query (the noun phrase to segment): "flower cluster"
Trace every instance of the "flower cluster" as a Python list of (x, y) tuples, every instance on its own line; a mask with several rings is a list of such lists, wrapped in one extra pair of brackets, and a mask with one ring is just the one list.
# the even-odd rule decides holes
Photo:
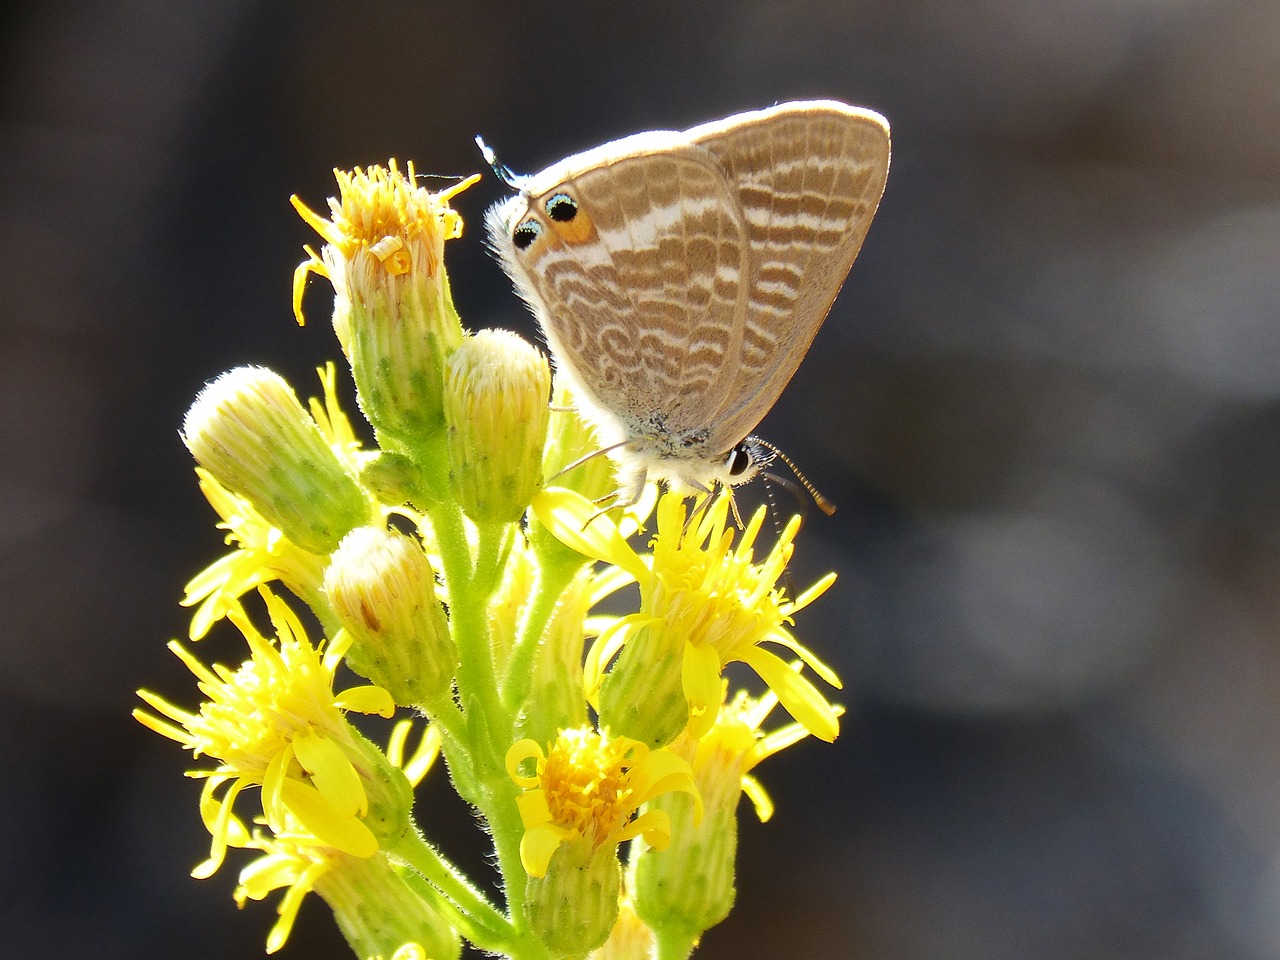
[[(615, 483), (604, 456), (559, 473), (599, 448), (538, 349), (506, 330), (466, 331), (454, 309), (443, 259), (445, 243), (463, 229), (449, 201), (471, 181), (432, 194), (392, 163), (340, 173), (327, 218), (293, 202), (325, 242), (295, 273), (295, 311), (301, 323), (306, 280), (318, 274), (335, 289), (333, 323), (373, 443), (362, 442), (339, 404), (336, 368), (321, 370), (321, 397), (304, 404), (285, 380), (265, 367), (239, 367), (210, 382), (187, 413), (182, 432), (230, 550), (188, 583), (192, 642), (226, 620), (242, 635), (247, 651), (240, 666), (206, 665), (186, 644), (170, 644), (195, 677), (201, 703), (190, 710), (147, 690), (135, 717), (192, 752), (212, 847), (193, 875), (210, 877), (235, 848), (252, 852), (234, 894), (239, 904), (284, 890), (267, 952), (281, 948), (307, 892), (323, 898), (358, 957), (457, 958), (464, 942), (512, 959), (684, 957), (733, 904), (739, 800), (745, 792), (763, 820), (773, 809), (753, 770), (763, 759), (808, 735), (834, 740), (840, 715), (806, 673), (838, 688), (836, 675), (789, 632), (795, 615), (831, 584), (829, 575), (795, 598), (779, 583), (795, 545), (795, 519), (759, 559), (760, 512), (740, 531), (731, 523), (728, 493), (692, 505), (682, 495), (652, 491), (633, 507), (600, 510)], [(478, 811), (493, 842), (504, 901), (496, 904), (429, 842), (430, 826), (412, 817), (415, 793), (440, 754), (454, 790)], [(359, 715), (393, 716), (398, 709), (427, 723), (418, 748), (406, 750), (413, 720), (402, 720), (382, 746), (359, 730)], [(744, 663), (766, 687), (763, 696), (729, 689), (725, 667)], [(769, 731), (762, 724), (779, 703), (794, 720)], [(338, 691), (342, 664), (364, 680)], [(633, 612), (605, 614), (624, 598), (635, 593)]]

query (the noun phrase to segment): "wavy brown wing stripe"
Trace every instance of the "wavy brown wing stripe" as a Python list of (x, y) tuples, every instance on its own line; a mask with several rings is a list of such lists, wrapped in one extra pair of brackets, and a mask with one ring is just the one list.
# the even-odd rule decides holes
[(658, 412), (670, 431), (702, 426), (708, 412), (722, 405), (733, 381), (722, 373), (738, 363), (750, 254), (730, 186), (702, 151), (688, 149), (687, 155), (667, 154), (627, 158), (571, 176), (560, 188), (575, 197), (594, 228), (588, 241), (550, 245), (537, 261), (540, 289), (547, 308), (546, 324), (552, 327), (584, 387), (606, 407), (641, 418)]
[(728, 394), (730, 404), (717, 422), (717, 441), (730, 445), (752, 431), (791, 379), (818, 331), (863, 242), (884, 187), (889, 155), (888, 130), (876, 115), (842, 105), (820, 103), (798, 110), (761, 111), (753, 120), (731, 124), (709, 124), (690, 133), (717, 157), (737, 190), (750, 246), (752, 268), (739, 369)]

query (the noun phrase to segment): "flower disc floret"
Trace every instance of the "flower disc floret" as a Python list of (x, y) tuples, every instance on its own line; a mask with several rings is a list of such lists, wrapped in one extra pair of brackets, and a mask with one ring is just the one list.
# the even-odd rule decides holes
[[(449, 189), (435, 193), (419, 186), (412, 160), (404, 174), (393, 157), (386, 167), (375, 165), (350, 171), (334, 169), (340, 196), (328, 199), (329, 220), (314, 212), (296, 195), (290, 200), (301, 217), (347, 262), (366, 252), (371, 256), (364, 262), (368, 270), (380, 268), (392, 277), (405, 274), (416, 268), (430, 277), (440, 270), (443, 242), (461, 236), (463, 224), (460, 216), (449, 207), (449, 200), (479, 180), (479, 175), (468, 178)], [(330, 278), (331, 265), (308, 249), (309, 259), (300, 264), (295, 274), (294, 293), (295, 316), (301, 326), (304, 321), (301, 304), (306, 277), (313, 272)]]
[[(598, 849), (643, 835), (648, 844), (662, 850), (670, 840), (670, 825), (666, 813), (651, 811), (635, 816), (642, 804), (668, 791), (690, 792), (701, 809), (687, 761), (665, 750), (650, 750), (639, 742), (622, 737), (609, 740), (589, 729), (563, 730), (546, 751), (533, 740), (520, 740), (508, 751), (506, 762), (508, 773), (526, 791), (516, 799), (526, 831), (521, 843), (521, 862), (532, 877), (544, 876), (554, 851), (564, 841), (582, 839)], [(520, 773), (528, 760), (536, 760), (534, 775)]]

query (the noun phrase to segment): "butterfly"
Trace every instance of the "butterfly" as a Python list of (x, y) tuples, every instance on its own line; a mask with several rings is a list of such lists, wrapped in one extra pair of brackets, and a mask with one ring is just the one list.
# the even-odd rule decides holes
[(486, 226), (503, 267), (536, 316), (560, 376), (570, 388), (574, 402), (618, 467), (618, 504), (635, 503), (648, 479), (659, 479), (676, 490), (706, 492), (753, 477), (778, 449), (751, 435), (799, 367), (858, 254), (884, 190), (890, 158), (889, 124), (879, 114), (828, 99), (787, 103), (678, 131), (638, 132), (567, 158), (532, 176), (518, 177), (494, 163), (517, 194), (488, 211)]

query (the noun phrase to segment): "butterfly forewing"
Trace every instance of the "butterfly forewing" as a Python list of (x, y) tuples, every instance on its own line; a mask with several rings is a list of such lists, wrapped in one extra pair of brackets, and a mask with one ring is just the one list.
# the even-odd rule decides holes
[(702, 151), (689, 147), (629, 157), (577, 171), (533, 201), (533, 207), (561, 194), (573, 197), (589, 225), (568, 238), (553, 230), (531, 261), (534, 282), (546, 307), (544, 326), (562, 366), (567, 363), (592, 399), (624, 418), (631, 432), (671, 434), (706, 426), (706, 411), (723, 406), (733, 381), (723, 373), (737, 364), (750, 258), (736, 201), (719, 167)]
[(807, 351), (861, 247), (884, 188), (889, 158), (889, 132), (880, 116), (838, 103), (820, 101), (742, 115), (688, 131), (691, 139), (715, 155), (735, 189), (750, 249), (751, 273), (741, 352), (726, 406), (715, 420), (711, 446), (726, 450), (752, 431), (786, 386)]

